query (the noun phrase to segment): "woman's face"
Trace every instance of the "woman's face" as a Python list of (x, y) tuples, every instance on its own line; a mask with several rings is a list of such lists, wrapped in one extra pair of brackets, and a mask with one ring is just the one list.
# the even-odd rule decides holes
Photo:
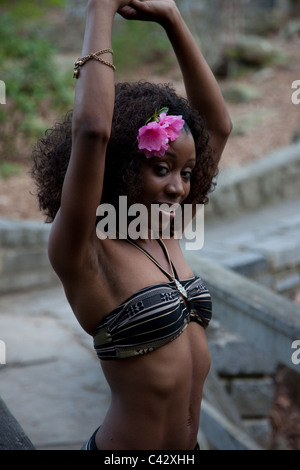
[[(146, 206), (150, 217), (151, 210), (157, 210), (160, 215), (160, 225), (162, 217), (165, 223), (170, 223), (174, 218), (176, 209), (186, 198), (189, 194), (190, 190), (190, 182), (193, 170), (196, 164), (196, 153), (194, 140), (191, 133), (183, 130), (177, 140), (171, 143), (169, 148), (163, 157), (153, 157), (149, 159), (145, 159), (142, 170), (143, 187), (142, 189), (141, 198), (138, 202)], [(161, 208), (157, 208), (163, 204), (165, 205)], [(151, 218), (148, 218), (149, 223)]]

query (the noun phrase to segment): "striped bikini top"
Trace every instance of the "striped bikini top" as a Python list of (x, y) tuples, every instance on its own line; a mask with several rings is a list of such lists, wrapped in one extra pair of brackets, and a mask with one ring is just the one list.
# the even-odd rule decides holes
[[(180, 282), (174, 266), (171, 262), (174, 278), (145, 250), (131, 240), (133, 244), (147, 255), (169, 278), (171, 282), (164, 282), (145, 287), (129, 297), (103, 319), (93, 334), (95, 351), (101, 360), (127, 358), (148, 353), (176, 339), (186, 328), (190, 321), (194, 321), (206, 328), (209, 324), (212, 314), (212, 307), (210, 294), (200, 278), (196, 276)], [(158, 240), (166, 255), (169, 259), (165, 246)]]

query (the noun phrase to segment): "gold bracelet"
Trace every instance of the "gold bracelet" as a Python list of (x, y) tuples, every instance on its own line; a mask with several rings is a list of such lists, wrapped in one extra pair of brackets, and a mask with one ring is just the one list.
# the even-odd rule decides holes
[(105, 53), (109, 53), (113, 54), (113, 50), (111, 49), (105, 49), (92, 53), (91, 53), (76, 60), (74, 66), (74, 72), (73, 77), (77, 79), (78, 79), (80, 72), (80, 67), (84, 65), (88, 60), (94, 59), (108, 66), (114, 70), (115, 71), (116, 71), (116, 67), (111, 63), (107, 61), (106, 61), (100, 57), (99, 56)]

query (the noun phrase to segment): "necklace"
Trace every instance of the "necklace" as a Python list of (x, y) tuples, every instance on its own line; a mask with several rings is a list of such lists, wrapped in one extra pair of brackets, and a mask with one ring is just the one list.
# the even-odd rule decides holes
[(167, 277), (172, 279), (176, 287), (176, 288), (179, 292), (184, 298), (187, 298), (187, 292), (183, 285), (180, 282), (175, 276), (173, 265), (171, 261), (169, 253), (166, 246), (162, 240), (158, 238), (158, 241), (164, 252), (167, 258), (171, 271), (171, 273), (170, 273), (153, 258), (145, 249), (141, 247), (131, 239), (127, 238), (126, 240), (137, 248), (142, 252), (155, 264), (167, 275)]

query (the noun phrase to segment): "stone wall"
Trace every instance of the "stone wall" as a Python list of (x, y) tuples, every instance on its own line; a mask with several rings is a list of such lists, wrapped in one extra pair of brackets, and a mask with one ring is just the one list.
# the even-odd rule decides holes
[[(271, 443), (271, 427), (270, 412), (274, 396), (274, 377), (278, 365), (282, 364), (300, 374), (300, 367), (292, 361), (292, 344), (295, 339), (300, 338), (300, 307), (266, 288), (214, 262), (188, 252), (186, 256), (189, 263), (195, 273), (200, 275), (211, 292), (213, 303), (214, 318), (211, 327), (206, 331), (214, 369), (222, 381), (231, 401), (231, 405), (237, 410), (248, 433), (264, 448), (269, 448)], [(209, 400), (213, 395), (213, 389), (205, 387), (204, 394), (205, 398)], [(209, 421), (204, 421), (212, 440), (215, 436), (209, 432)]]
[(214, 368), (222, 382), (225, 389), (240, 417), (244, 427), (252, 438), (260, 445), (264, 448), (268, 448), (270, 444), (271, 429), (270, 412), (274, 397), (274, 378), (278, 364), (276, 360), (255, 348), (243, 338), (224, 327), (219, 321), (214, 320), (207, 331), (207, 335), (212, 362)]
[[(300, 198), (300, 143), (280, 149), (253, 163), (240, 169), (221, 172), (216, 191), (211, 196), (209, 205), (205, 209), (205, 220), (207, 225), (215, 220), (225, 220), (232, 224), (236, 223), (237, 228), (236, 233), (230, 240), (224, 240), (219, 242), (218, 261), (230, 268), (285, 296), (292, 296), (300, 287), (300, 212), (291, 218), (288, 213), (281, 212), (281, 206), (289, 201), (290, 206), (296, 206)], [(268, 224), (256, 221), (256, 211), (267, 207), (276, 207), (278, 211), (276, 223)], [(247, 213), (249, 217), (248, 231), (244, 230), (239, 237), (237, 219), (239, 215)], [(208, 248), (206, 255), (213, 258), (217, 255)]]
[(228, 217), (231, 219), (244, 212), (255, 210), (268, 205), (276, 204), (283, 201), (295, 199), (300, 196), (300, 142), (287, 147), (281, 148), (260, 159), (256, 160), (248, 165), (240, 168), (232, 169), (225, 169), (221, 171), (217, 181), (217, 190), (211, 194), (209, 207), (208, 205), (206, 209), (206, 217)]
[(15, 221), (0, 219), (0, 294), (10, 293), (21, 290), (48, 286), (58, 281), (57, 277), (51, 268), (47, 254), (47, 243), (49, 234), (50, 226), (39, 222), (27, 221)]

